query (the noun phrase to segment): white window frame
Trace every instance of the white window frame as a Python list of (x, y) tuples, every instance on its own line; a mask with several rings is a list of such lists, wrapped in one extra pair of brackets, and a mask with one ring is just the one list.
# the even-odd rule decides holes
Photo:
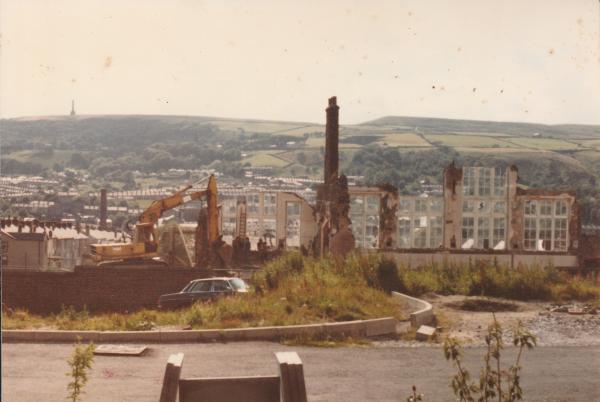
[[(566, 199), (546, 198), (541, 199), (525, 199), (523, 211), (524, 215), (523, 236), (523, 249), (529, 251), (547, 251), (564, 252), (568, 251), (569, 237), (569, 204)], [(543, 245), (549, 245), (549, 249), (545, 249)], [(558, 233), (564, 233), (564, 236), (557, 236)], [(529, 236), (533, 230), (534, 236)], [(532, 227), (528, 227), (530, 223), (533, 223)], [(545, 225), (548, 221), (549, 225)], [(549, 232), (549, 236), (545, 235)]]

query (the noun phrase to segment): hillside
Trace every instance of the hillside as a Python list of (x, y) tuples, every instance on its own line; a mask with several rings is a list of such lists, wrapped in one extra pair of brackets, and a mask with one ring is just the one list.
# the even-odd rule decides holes
[[(242, 176), (244, 167), (271, 167), (273, 175), (321, 177), (325, 126), (308, 122), (294, 122), (220, 118), (204, 116), (114, 115), (69, 117), (65, 116), (29, 117), (0, 120), (0, 134), (2, 141), (2, 174), (34, 173), (39, 174), (46, 170), (60, 171), (67, 167), (87, 170), (95, 181), (108, 183), (118, 187), (134, 187), (144, 183), (130, 176), (133, 171), (150, 173), (174, 168), (191, 169), (211, 167), (233, 176)], [(407, 192), (417, 191), (417, 184), (421, 179), (439, 183), (444, 165), (452, 160), (462, 163), (489, 165), (518, 164), (522, 182), (527, 185), (550, 187), (570, 187), (578, 190), (585, 206), (594, 205), (591, 220), (600, 221), (600, 125), (546, 125), (542, 124), (393, 116), (388, 116), (360, 124), (340, 126), (340, 157), (343, 170), (350, 174), (365, 176), (365, 183), (388, 182)]]

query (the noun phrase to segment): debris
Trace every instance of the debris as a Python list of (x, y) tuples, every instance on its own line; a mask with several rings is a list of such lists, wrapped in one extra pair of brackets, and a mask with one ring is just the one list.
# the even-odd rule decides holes
[(435, 337), (436, 333), (436, 328), (425, 325), (421, 325), (417, 331), (416, 334), (416, 339), (419, 341), (429, 341), (433, 339)]
[(146, 346), (116, 345), (100, 345), (95, 348), (94, 353), (95, 355), (124, 356), (140, 356), (149, 348)]
[(585, 314), (584, 309), (580, 307), (573, 307), (568, 309), (568, 313), (572, 315), (581, 315)]
[(588, 304), (583, 305), (575, 303), (569, 304), (555, 304), (548, 307), (547, 310), (551, 313), (566, 313), (574, 315), (579, 315), (590, 314), (594, 315), (597, 314), (597, 308), (592, 305)]

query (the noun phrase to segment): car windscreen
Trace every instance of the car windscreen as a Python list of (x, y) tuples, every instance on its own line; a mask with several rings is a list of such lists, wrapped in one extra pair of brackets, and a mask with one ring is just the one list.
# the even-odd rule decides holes
[(195, 282), (191, 282), (187, 284), (181, 291), (182, 292), (186, 292), (190, 291), (190, 289), (197, 283)]
[(233, 286), (236, 290), (240, 290), (247, 289), (247, 285), (242, 279), (238, 278), (233, 278), (229, 280), (229, 281)]

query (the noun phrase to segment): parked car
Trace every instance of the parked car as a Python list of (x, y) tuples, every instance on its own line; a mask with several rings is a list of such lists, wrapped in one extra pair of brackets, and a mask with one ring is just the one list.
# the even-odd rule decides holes
[(218, 297), (243, 293), (248, 293), (248, 285), (242, 279), (235, 277), (220, 277), (216, 278), (210, 278), (193, 280), (184, 287), (180, 292), (162, 295), (158, 298), (158, 309), (174, 309), (188, 306), (197, 301), (213, 300)]

